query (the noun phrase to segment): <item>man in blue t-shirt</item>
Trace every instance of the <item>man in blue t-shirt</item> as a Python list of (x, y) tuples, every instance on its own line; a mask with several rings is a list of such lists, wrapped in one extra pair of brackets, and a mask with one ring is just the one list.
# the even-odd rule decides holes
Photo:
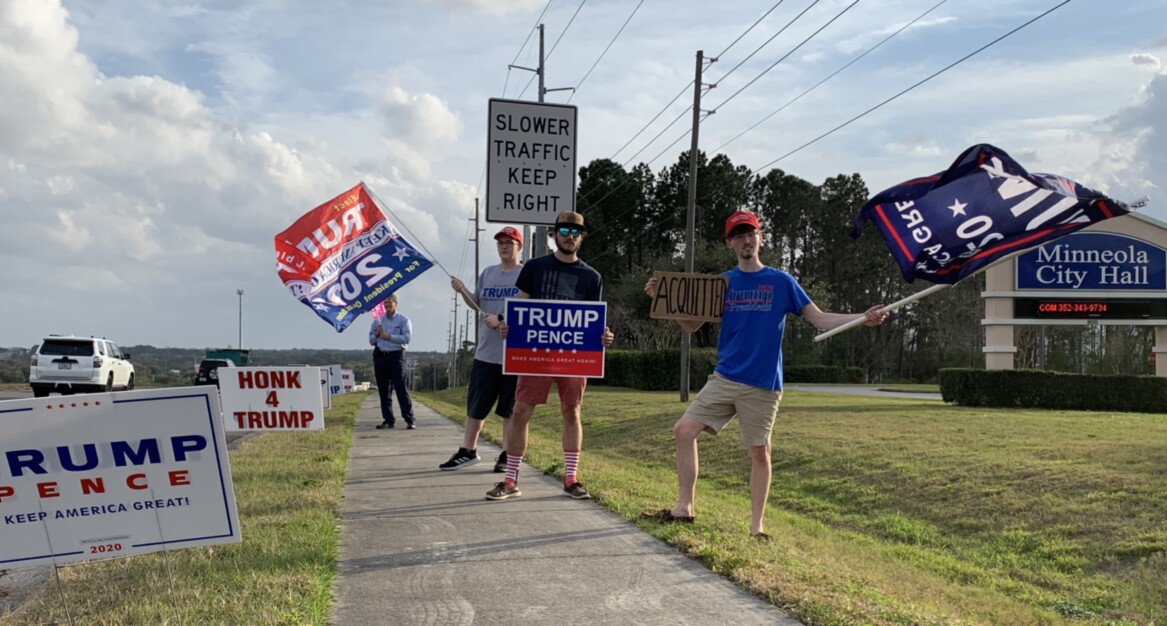
[[(673, 508), (642, 514), (646, 518), (675, 523), (693, 523), (695, 488), (698, 471), (697, 437), (704, 431), (716, 435), (736, 416), (740, 419), (742, 442), (748, 447), (751, 460), (750, 488), (752, 505), (750, 536), (762, 540), (770, 540), (763, 528), (763, 519), (771, 481), (771, 432), (782, 395), (782, 341), (787, 314), (799, 315), (821, 330), (829, 330), (865, 316), (868, 327), (880, 324), (887, 316), (878, 304), (862, 314), (825, 313), (813, 303), (795, 279), (787, 273), (764, 265), (758, 257), (762, 236), (759, 221), (751, 211), (737, 211), (726, 220), (725, 243), (737, 256), (738, 266), (725, 273), (728, 283), (718, 344), (719, 359), (715, 371), (674, 427), (678, 481), (678, 501)], [(704, 322), (678, 320), (678, 324), (689, 333), (695, 332)], [(644, 288), (650, 297), (655, 296), (655, 279), (650, 279)]]

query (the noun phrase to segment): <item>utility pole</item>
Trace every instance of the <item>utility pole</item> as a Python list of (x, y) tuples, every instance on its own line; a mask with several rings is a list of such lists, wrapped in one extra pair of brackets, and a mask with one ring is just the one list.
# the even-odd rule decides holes
[[(474, 235), (473, 239), (475, 252), (474, 254), (475, 268), (474, 275), (475, 285), (480, 275), (480, 234), (486, 230), (480, 227), (479, 206), (479, 198), (475, 197), (475, 212), (473, 220), (474, 224)], [(475, 323), (474, 330), (474, 337), (476, 346), (479, 341), (479, 325)]]
[(243, 300), (244, 290), (240, 288), (241, 289), (237, 289), (237, 293), (239, 300), (239, 312), (238, 335), (238, 349), (242, 350), (242, 332), (243, 310)]
[[(538, 86), (537, 101), (543, 104), (545, 94), (554, 91), (574, 91), (575, 87), (570, 87), (549, 89), (545, 88), (545, 49), (544, 24), (538, 24), (539, 36), (539, 66), (535, 69), (514, 65), (508, 65), (509, 68), (522, 69), (535, 72), (538, 79)], [(534, 227), (534, 238), (531, 237), (532, 233), (530, 225), (524, 225), (523, 230), (524, 241), (528, 242), (529, 251), (524, 260), (529, 260), (535, 257), (544, 255), (548, 253), (547, 240), (549, 233), (548, 228), (538, 226)], [(575, 210), (574, 206), (563, 210)]]
[[(704, 58), (702, 49), (696, 52), (694, 91), (689, 171), (689, 183), (687, 204), (686, 231), (685, 272), (690, 273), (694, 271), (695, 209), (697, 192), (698, 154), (701, 95)], [(687, 402), (689, 398), (690, 370), (691, 334), (682, 329), (680, 352), (680, 402)], [(715, 62), (717, 58), (711, 58), (710, 62)]]

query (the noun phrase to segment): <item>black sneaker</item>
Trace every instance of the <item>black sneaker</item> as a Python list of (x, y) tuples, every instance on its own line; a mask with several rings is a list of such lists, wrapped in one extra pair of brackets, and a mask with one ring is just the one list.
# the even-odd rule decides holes
[(439, 469), (444, 470), (456, 470), (460, 468), (477, 464), (480, 459), (475, 450), (470, 450), (460, 447), (457, 452), (452, 455), (448, 461), (439, 465)]
[(521, 492), (516, 485), (509, 485), (504, 481), (496, 484), (494, 488), (486, 493), (486, 499), (491, 500), (503, 500), (508, 498), (521, 496)]
[(376, 429), (391, 429), (395, 428), (395, 424), (387, 422), (382, 422), (376, 426)]
[(507, 464), (507, 454), (504, 450), (498, 457), (494, 466), (493, 473), (505, 473)]
[(565, 495), (574, 499), (587, 499), (591, 497), (587, 490), (581, 482), (577, 481), (568, 486), (565, 486), (563, 490)]
[(415, 423), (411, 422), (408, 422), (406, 428), (408, 430), (412, 430), (416, 428)]

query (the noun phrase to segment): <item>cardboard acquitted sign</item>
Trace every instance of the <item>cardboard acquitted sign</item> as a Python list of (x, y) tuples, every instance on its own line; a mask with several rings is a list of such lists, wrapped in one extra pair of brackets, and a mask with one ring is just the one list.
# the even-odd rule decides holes
[(213, 385), (0, 401), (0, 569), (61, 564), (92, 559), (129, 556), (171, 549), (239, 542), (241, 538), (218, 394)]
[(503, 371), (507, 374), (602, 378), (604, 374), (604, 348), (601, 343), (606, 321), (606, 303), (595, 302), (541, 300), (508, 298), (506, 302), (505, 319), (509, 328), (505, 341)]
[(724, 275), (716, 275), (664, 272), (653, 272), (656, 279), (656, 294), (652, 302), (650, 317), (654, 319), (666, 319), (711, 322), (721, 322), (728, 280)]

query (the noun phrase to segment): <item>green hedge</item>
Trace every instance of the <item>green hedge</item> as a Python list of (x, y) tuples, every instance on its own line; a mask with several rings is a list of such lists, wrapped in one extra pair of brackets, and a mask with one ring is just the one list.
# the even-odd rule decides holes
[(1159, 413), (1167, 411), (1167, 379), (1153, 376), (1106, 376), (1073, 374), (1032, 370), (1000, 370), (940, 369), (940, 389), (944, 401), (969, 406), (1043, 408), (1049, 409), (1111, 411)]
[[(677, 390), (679, 378), (680, 350), (673, 349), (652, 351), (611, 350), (606, 351), (605, 379), (593, 379), (592, 384), (601, 384), (645, 390)], [(783, 380), (788, 383), (827, 383), (860, 384), (866, 382), (866, 372), (861, 368), (854, 367), (848, 368), (828, 366), (785, 367)], [(717, 361), (717, 351), (711, 348), (693, 349), (690, 354), (690, 390), (700, 389), (713, 371)]]

